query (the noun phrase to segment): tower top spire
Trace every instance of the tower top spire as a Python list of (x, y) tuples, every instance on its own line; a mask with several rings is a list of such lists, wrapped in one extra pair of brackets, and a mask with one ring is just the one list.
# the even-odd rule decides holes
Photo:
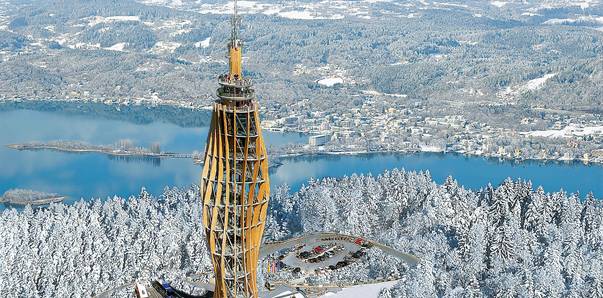
[(232, 29), (231, 27), (231, 42), (235, 43), (237, 39), (238, 40), (239, 23), (240, 21), (238, 15), (238, 7), (237, 0), (233, 0), (233, 14), (231, 22)]
[(229, 78), (231, 79), (238, 80), (242, 78), (242, 44), (239, 38), (238, 34), (239, 26), (239, 22), (237, 0), (234, 0), (234, 12), (232, 17), (231, 26), (231, 39), (228, 45), (229, 51)]

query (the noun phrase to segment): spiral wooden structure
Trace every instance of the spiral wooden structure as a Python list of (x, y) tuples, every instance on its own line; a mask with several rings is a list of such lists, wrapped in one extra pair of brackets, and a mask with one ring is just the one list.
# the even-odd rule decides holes
[(215, 288), (214, 297), (258, 297), (258, 289), (256, 284), (258, 260), (261, 241), (263, 234), (269, 198), (268, 160), (261, 130), (257, 103), (251, 80), (242, 77), (242, 45), (237, 36), (236, 0), (235, 2), (235, 14), (233, 18), (233, 33), (228, 47), (230, 67), (229, 73), (219, 77), (220, 88), (216, 91), (219, 98), (214, 104), (211, 124), (207, 141), (201, 184), (203, 207), (203, 220), (215, 275)]

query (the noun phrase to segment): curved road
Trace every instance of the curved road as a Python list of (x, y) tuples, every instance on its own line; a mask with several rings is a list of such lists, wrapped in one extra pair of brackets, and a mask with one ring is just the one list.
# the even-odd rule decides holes
[[(377, 248), (389, 255), (400, 259), (406, 262), (409, 266), (414, 267), (418, 264), (419, 260), (416, 256), (409, 254), (400, 251), (380, 243), (365, 238), (335, 233), (315, 233), (280, 241), (262, 244), (260, 253), (260, 257), (265, 257), (278, 251), (283, 249), (290, 248), (294, 246), (307, 245), (311, 246), (315, 243), (333, 241), (344, 241), (350, 244), (357, 246), (358, 248), (363, 247), (355, 242), (358, 238), (362, 238), (369, 248)], [(97, 298), (112, 297), (113, 292), (129, 287), (134, 287), (135, 283), (128, 283), (96, 295)], [(304, 285), (285, 285), (295, 289), (296, 287), (303, 288), (342, 288), (342, 285), (325, 285), (319, 287)], [(185, 281), (190, 284), (208, 290), (213, 290), (213, 285), (204, 283), (196, 283), (189, 278)]]
[(337, 233), (315, 233), (280, 241), (268, 243), (264, 243), (261, 248), (260, 257), (264, 257), (270, 254), (272, 254), (280, 250), (296, 246), (309, 244), (328, 241), (345, 241), (359, 247), (363, 247), (355, 243), (356, 239), (360, 238), (371, 247), (377, 248), (389, 255), (400, 259), (406, 262), (410, 266), (414, 267), (418, 264), (419, 260), (416, 256), (402, 252), (380, 243), (360, 237), (356, 237)]

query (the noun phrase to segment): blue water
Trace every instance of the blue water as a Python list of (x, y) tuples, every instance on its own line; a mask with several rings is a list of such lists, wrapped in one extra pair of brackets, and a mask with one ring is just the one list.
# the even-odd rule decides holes
[(415, 171), (429, 171), (433, 179), (439, 183), (443, 183), (449, 175), (454, 177), (459, 183), (467, 188), (476, 190), (486, 186), (490, 183), (495, 187), (509, 177), (516, 179), (531, 180), (535, 188), (542, 185), (547, 192), (563, 190), (570, 193), (579, 192), (582, 197), (589, 192), (593, 192), (597, 198), (603, 198), (603, 166), (593, 165), (586, 165), (577, 162), (569, 163), (564, 163), (528, 161), (519, 162), (511, 161), (502, 161), (492, 158), (470, 157), (457, 154), (426, 153), (408, 154), (395, 154), (374, 154), (350, 156), (346, 155), (333, 156), (325, 155), (313, 157), (297, 157), (288, 159), (270, 178), (278, 183), (287, 182), (295, 191), (311, 177), (319, 178), (332, 176), (337, 177), (359, 173), (377, 175), (387, 169), (397, 168)]
[[(163, 122), (137, 124), (123, 120), (113, 120), (26, 110), (0, 111), (0, 194), (11, 188), (24, 188), (70, 196), (69, 202), (82, 198), (138, 195), (143, 186), (151, 193), (159, 195), (166, 186), (177, 186), (186, 187), (199, 180), (201, 168), (188, 159), (164, 159), (158, 162), (138, 159), (120, 160), (100, 154), (79, 154), (45, 151), (17, 151), (6, 148), (6, 144), (36, 141), (65, 140), (82, 141), (94, 144), (112, 144), (121, 139), (130, 139), (137, 145), (146, 146), (158, 141), (164, 151), (184, 152), (203, 151), (208, 127), (183, 127)], [(355, 156), (321, 156), (299, 157), (284, 160), (284, 164), (271, 172), (271, 185), (289, 184), (292, 190), (296, 190), (310, 178), (337, 177), (354, 173), (371, 173), (375, 175), (386, 169), (403, 168), (410, 170), (429, 170), (436, 182), (441, 182), (451, 175), (467, 188), (478, 189), (490, 183), (497, 185), (507, 177), (520, 178), (532, 180), (534, 185), (543, 185), (546, 191), (556, 191), (562, 188), (569, 192), (580, 192), (582, 197), (591, 190), (597, 198), (603, 198), (603, 167), (573, 163), (569, 164), (529, 162), (518, 163), (450, 154), (375, 154)], [(282, 133), (264, 132), (268, 146), (278, 146), (289, 143), (307, 143), (307, 137), (296, 133)]]
[[(17, 110), (0, 113), (0, 195), (10, 188), (23, 188), (68, 195), (72, 201), (82, 198), (138, 195), (143, 186), (151, 193), (160, 194), (166, 186), (177, 186), (186, 187), (199, 182), (201, 167), (193, 164), (192, 159), (163, 159), (159, 161), (155, 159), (117, 159), (101, 154), (83, 154), (46, 151), (18, 151), (6, 148), (6, 144), (58, 140), (81, 141), (93, 144), (113, 144), (122, 139), (130, 139), (138, 146), (146, 147), (155, 142), (160, 142), (163, 151), (190, 153), (196, 150), (203, 153), (208, 127), (180, 127), (171, 123), (157, 122), (149, 124), (136, 124), (126, 121), (102, 119), (26, 110)], [(268, 146), (277, 146), (288, 143), (307, 142), (307, 136), (295, 133), (283, 133), (263, 132)]]

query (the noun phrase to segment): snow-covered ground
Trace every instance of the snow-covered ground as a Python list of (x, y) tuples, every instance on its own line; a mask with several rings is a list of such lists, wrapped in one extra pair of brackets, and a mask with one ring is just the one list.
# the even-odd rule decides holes
[(554, 19), (550, 19), (544, 22), (544, 24), (549, 25), (557, 25), (561, 24), (564, 25), (573, 24), (581, 22), (586, 23), (590, 23), (603, 24), (603, 17), (599, 16), (593, 16), (589, 15), (587, 16), (579, 16), (576, 18)]
[(153, 53), (158, 54), (169, 53), (173, 53), (177, 48), (181, 46), (181, 43), (174, 42), (160, 41), (158, 41), (150, 51)]
[(286, 290), (272, 297), (275, 298), (282, 298), (280, 297), (287, 298), (307, 298), (302, 295), (303, 294), (295, 293), (295, 294), (292, 292), (288, 290)]
[(555, 9), (567, 7), (578, 7), (582, 9), (587, 9), (597, 5), (602, 1), (598, 0), (584, 0), (580, 1), (570, 0), (558, 0), (554, 1), (543, 1), (529, 8), (528, 11), (536, 13), (540, 10)]
[(364, 94), (368, 95), (377, 96), (387, 96), (400, 98), (404, 98), (409, 97), (405, 94), (388, 93), (384, 93), (373, 90), (362, 90), (361, 92)]
[(170, 36), (175, 36), (191, 32), (193, 29), (191, 20), (181, 19), (167, 19), (169, 20), (153, 21), (155, 22), (150, 21), (146, 21), (143, 23), (154, 31), (163, 31), (169, 33)]
[(465, 4), (456, 3), (442, 2), (433, 2), (433, 5), (437, 7), (454, 7), (465, 8), (469, 8), (469, 6)]
[(169, 35), (174, 36), (175, 36), (191, 32), (192, 30), (192, 28), (182, 28), (184, 29), (180, 29), (176, 30)]
[[(526, 7), (526, 13), (538, 14), (542, 9), (552, 9), (568, 7), (579, 7), (583, 9), (591, 8), (599, 4), (601, 0), (582, 0), (578, 1), (566, 0), (537, 1), (529, 3), (524, 1), (508, 0), (491, 0), (480, 3), (478, 1), (470, 2), (459, 0), (438, 1), (416, 0), (403, 1), (383, 0), (358, 0), (354, 1), (332, 0), (304, 1), (306, 2), (290, 1), (243, 0), (238, 1), (240, 14), (262, 14), (291, 19), (311, 20), (322, 19), (340, 19), (350, 17), (369, 19), (386, 15), (392, 15), (407, 18), (415, 18), (421, 15), (420, 11), (430, 9), (441, 9), (448, 10), (457, 9), (469, 11), (477, 18), (485, 16), (482, 12), (485, 6), (491, 6), (501, 9), (511, 9), (518, 6)], [(211, 2), (196, 0), (136, 0), (144, 4), (164, 6), (176, 9), (198, 12), (204, 14), (232, 14), (232, 1)], [(391, 4), (384, 6), (384, 1)]]
[[(294, 10), (292, 11), (285, 11), (277, 12), (276, 15), (277, 15), (284, 18), (293, 19), (310, 20), (315, 19), (324, 19), (326, 18), (318, 13), (308, 10)], [(343, 15), (339, 14), (334, 14), (329, 17), (329, 19), (343, 19), (344, 17)]]
[[(355, 16), (366, 19), (370, 19), (371, 10), (371, 6), (379, 2), (390, 2), (390, 0), (341, 1), (322, 1), (299, 3), (301, 2), (287, 2), (273, 3), (261, 1), (242, 0), (238, 1), (239, 13), (244, 14), (261, 14), (277, 16), (282, 18), (306, 20), (325, 19), (341, 19), (347, 16)], [(183, 3), (178, 0), (139, 0), (139, 2), (151, 5), (159, 5), (173, 8), (184, 9), (198, 12), (202, 14), (231, 14), (233, 9), (232, 1), (215, 3), (204, 3), (200, 1)]]
[(597, 135), (603, 135), (603, 126), (589, 126), (583, 127), (575, 124), (571, 124), (560, 130), (549, 130), (537, 131), (525, 132), (522, 134), (536, 137), (559, 138), (576, 136)]
[(349, 75), (347, 70), (338, 65), (334, 64), (326, 64), (318, 66), (310, 66), (302, 64), (298, 64), (294, 66), (293, 75), (299, 76), (306, 75), (313, 77), (313, 80), (320, 85), (327, 87), (332, 87), (338, 84), (355, 85), (356, 81), (353, 75)]
[(104, 49), (107, 49), (105, 50), (118, 51), (125, 51), (126, 43), (125, 43), (121, 42), (123, 43), (118, 43), (110, 47)]
[(98, 24), (106, 23), (123, 22), (139, 22), (141, 17), (137, 16), (113, 16), (109, 17), (97, 16), (93, 16), (95, 17), (90, 17), (83, 19), (87, 22), (88, 26), (94, 26)]
[[(325, 4), (322, 2), (300, 5), (280, 4), (265, 3), (253, 1), (238, 1), (239, 12), (243, 14), (259, 14), (274, 15), (290, 19), (312, 20), (313, 19), (340, 19), (344, 18), (344, 15), (340, 13), (326, 13), (323, 6)], [(232, 3), (227, 3), (225, 4), (202, 4), (198, 12), (205, 14), (232, 14)], [(351, 12), (348, 6), (343, 7), (339, 5), (338, 9), (343, 9), (347, 13)]]
[(515, 86), (510, 86), (500, 93), (499, 95), (505, 98), (515, 98), (515, 96), (519, 95), (525, 92), (534, 91), (542, 89), (548, 80), (549, 80), (557, 75), (557, 73), (551, 73), (545, 75), (542, 77), (530, 80), (525, 83), (521, 85)]
[(534, 79), (529, 81), (521, 88), (519, 89), (522, 89), (526, 91), (532, 91), (537, 90), (542, 88), (547, 81), (557, 75), (557, 73), (550, 73), (552, 74), (547, 74), (540, 78)]
[(373, 298), (378, 298), (380, 291), (386, 288), (390, 288), (394, 286), (398, 281), (389, 281), (381, 283), (365, 285), (360, 285), (342, 289), (341, 291), (335, 292), (329, 292), (319, 297), (321, 298), (348, 298), (352, 297)]
[(490, 2), (491, 5), (501, 8), (505, 6), (507, 3), (508, 2), (500, 1), (494, 1)]
[(328, 87), (332, 87), (338, 84), (343, 84), (344, 80), (342, 78), (338, 77), (331, 77), (329, 78), (325, 78), (317, 81), (318, 84)]
[(209, 47), (211, 39), (211, 37), (208, 37), (202, 41), (196, 42), (194, 45), (195, 47), (200, 48), (205, 48)]
[(9, 2), (8, 0), (0, 0), (0, 30), (7, 30), (8, 28), (8, 22), (9, 18), (7, 15), (8, 6)]

